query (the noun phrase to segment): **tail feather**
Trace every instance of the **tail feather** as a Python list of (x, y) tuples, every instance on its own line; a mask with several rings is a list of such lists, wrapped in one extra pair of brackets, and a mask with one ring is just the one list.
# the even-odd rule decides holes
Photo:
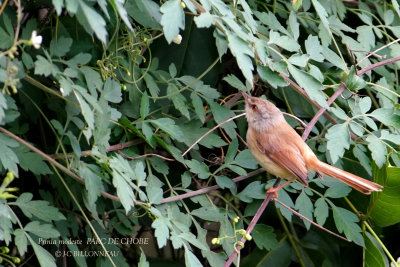
[(342, 170), (320, 161), (318, 161), (316, 169), (322, 173), (326, 175), (337, 179), (345, 183), (355, 189), (365, 194), (370, 194), (374, 191), (382, 191), (383, 186), (370, 181), (350, 173)]

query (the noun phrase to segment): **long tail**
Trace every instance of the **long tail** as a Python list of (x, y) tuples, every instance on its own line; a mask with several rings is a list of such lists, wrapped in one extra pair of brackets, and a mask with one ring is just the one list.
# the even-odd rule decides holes
[(315, 169), (326, 175), (337, 179), (345, 183), (355, 189), (365, 194), (370, 194), (374, 191), (382, 191), (383, 186), (370, 181), (350, 173), (342, 170), (320, 161), (319, 160)]

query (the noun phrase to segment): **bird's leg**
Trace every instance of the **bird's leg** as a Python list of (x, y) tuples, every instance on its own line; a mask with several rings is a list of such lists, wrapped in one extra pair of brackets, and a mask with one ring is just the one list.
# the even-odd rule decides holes
[(266, 192), (267, 195), (271, 193), (273, 193), (274, 194), (273, 199), (279, 198), (278, 197), (277, 191), (281, 190), (282, 188), (296, 180), (296, 177), (295, 177), (293, 178), (292, 178), (283, 184), (275, 188), (276, 187), (269, 187)]

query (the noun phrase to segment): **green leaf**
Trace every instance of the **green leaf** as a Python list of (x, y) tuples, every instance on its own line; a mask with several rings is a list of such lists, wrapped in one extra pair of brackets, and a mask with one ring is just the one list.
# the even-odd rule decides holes
[(315, 36), (309, 35), (309, 36), (305, 42), (305, 45), (307, 53), (310, 57), (310, 59), (314, 60), (318, 62), (323, 62), (324, 58), (323, 53), (322, 55), (323, 48), (320, 43), (319, 39)]
[(167, 244), (167, 240), (169, 237), (169, 227), (171, 227), (170, 221), (167, 218), (163, 217), (159, 217), (155, 220), (154, 220), (151, 226), (155, 229), (155, 235), (157, 239), (158, 247), (161, 248)]
[(150, 267), (149, 263), (146, 258), (146, 256), (141, 248), (141, 253), (140, 258), (138, 263), (138, 267)]
[(169, 118), (160, 118), (160, 119), (149, 121), (153, 124), (160, 128), (173, 138), (177, 140), (182, 142), (184, 139), (183, 133), (179, 127), (180, 126), (175, 125), (175, 121)]
[(271, 29), (280, 31), (282, 33), (287, 34), (287, 31), (281, 24), (274, 14), (270, 11), (267, 13), (268, 12), (263, 12), (255, 11), (254, 13), (256, 16), (260, 21), (262, 23), (267, 26)]
[(64, 6), (64, 1), (62, 0), (52, 0), (52, 3), (55, 9), (58, 16), (61, 14), (62, 9)]
[(369, 157), (367, 156), (365, 152), (367, 151), (365, 147), (366, 146), (364, 146), (360, 144), (356, 144), (353, 150), (353, 155), (357, 158), (360, 163), (368, 173), (370, 176), (372, 173), (371, 162)]
[(357, 75), (356, 75), (354, 66), (352, 66), (349, 73), (346, 78), (345, 80), (346, 86), (348, 89), (354, 92), (356, 92), (366, 86), (366, 82), (360, 77)]
[(357, 224), (359, 221), (358, 217), (353, 213), (343, 208), (334, 206), (335, 205), (331, 205), (333, 211), (333, 215), (336, 226), (339, 232), (341, 233), (343, 232), (348, 239), (355, 242), (357, 244), (364, 247), (365, 246), (363, 237), (361, 233), (361, 229), (359, 225)]
[(23, 170), (32, 172), (39, 175), (52, 174), (52, 172), (47, 165), (42, 157), (37, 154), (30, 151), (27, 147), (23, 146), (19, 146), (14, 149), (14, 151), (18, 158), (20, 163), (19, 165)]
[(90, 106), (81, 95), (81, 94), (76, 91), (74, 91), (74, 94), (78, 101), (79, 105), (80, 105), (82, 114), (86, 121), (88, 125), (88, 127), (84, 132), (86, 139), (90, 139), (92, 135), (92, 131), (94, 130), (94, 114), (93, 110)]
[(194, 266), (198, 267), (202, 266), (202, 264), (195, 255), (191, 252), (186, 244), (184, 244), (185, 258), (185, 266)]
[(140, 115), (142, 120), (144, 120), (147, 116), (149, 113), (149, 99), (146, 91), (142, 95), (141, 99), (140, 108)]
[(125, 2), (126, 1), (120, 0), (112, 0), (108, 2), (110, 2), (115, 9), (115, 6), (121, 18), (129, 30), (133, 32), (134, 30), (129, 20), (128, 14), (124, 6)]
[(19, 207), (27, 218), (32, 218), (33, 215), (38, 218), (44, 221), (48, 222), (55, 221), (64, 220), (66, 219), (63, 214), (60, 213), (56, 207), (49, 206), (49, 202), (42, 200), (32, 200), (33, 196), (31, 193), (22, 193), (18, 198), (13, 204)]
[(189, 167), (191, 172), (197, 174), (200, 179), (205, 179), (209, 178), (211, 174), (209, 171), (208, 167), (204, 162), (200, 162), (194, 159), (190, 160), (185, 160), (185, 164)]
[(144, 76), (144, 80), (148, 89), (149, 89), (150, 93), (152, 97), (158, 97), (159, 92), (160, 90), (157, 84), (154, 80), (152, 76), (149, 74), (148, 74)]
[(350, 187), (344, 183), (339, 181), (335, 179), (325, 179), (324, 184), (327, 184), (329, 187), (324, 194), (325, 197), (332, 198), (341, 198), (346, 196), (350, 193), (351, 189), (351, 187)]
[(387, 126), (392, 126), (398, 129), (400, 129), (400, 117), (398, 114), (397, 115), (393, 109), (382, 108), (374, 110), (371, 114), (370, 112), (369, 116), (373, 117), (381, 122)]
[(53, 225), (49, 224), (41, 224), (37, 221), (33, 221), (29, 223), (24, 227), (24, 229), (25, 231), (30, 232), (40, 237), (45, 238), (56, 238), (60, 236), (60, 234), (57, 230), (53, 228)]
[[(289, 16), (288, 23), (288, 30), (292, 33), (292, 37), (297, 41), (300, 34), (300, 32), (299, 28), (300, 24), (298, 23), (296, 13), (292, 11), (291, 11)], [(297, 1), (300, 2), (301, 4), (301, 1)]]
[[(326, 30), (330, 32), (329, 22), (327, 18), (328, 16), (328, 14), (324, 8), (318, 1), (319, 0), (313, 0), (311, 1), (317, 13), (321, 20), (322, 24), (325, 28)], [(333, 35), (331, 34), (330, 34), (331, 36)]]
[(53, 256), (46, 250), (35, 242), (30, 236), (29, 239), (29, 240), (35, 253), (40, 265), (40, 266), (45, 267), (43, 266), (50, 267), (56, 267), (55, 260)]
[(110, 166), (112, 169), (113, 185), (117, 190), (117, 194), (120, 198), (122, 204), (127, 214), (130, 211), (134, 204), (135, 196), (133, 190), (133, 184), (130, 179), (135, 175), (133, 171), (126, 160), (119, 155), (110, 159)]
[(168, 43), (171, 43), (174, 37), (176, 37), (179, 33), (179, 29), (184, 29), (185, 25), (185, 18), (183, 10), (180, 4), (182, 2), (179, 0), (169, 0), (163, 4), (160, 8), (162, 14), (161, 19), (161, 25), (162, 25), (165, 37)]
[(293, 65), (295, 65), (301, 67), (306, 67), (309, 59), (309, 56), (305, 54), (294, 54), (286, 61), (289, 63)]
[[(107, 78), (106, 83), (105, 81), (104, 88), (102, 94), (102, 95), (104, 98), (106, 100), (112, 103), (119, 103), (122, 101), (122, 97), (121, 88), (120, 84), (113, 80), (109, 78)], [(96, 77), (95, 79), (100, 79), (100, 77)]]
[(248, 203), (252, 202), (255, 199), (263, 199), (266, 197), (264, 187), (262, 186), (260, 181), (255, 181), (246, 186), (246, 188), (242, 190), (239, 194), (235, 195), (242, 201)]
[(130, 1), (126, 2), (125, 7), (128, 13), (138, 22), (145, 27), (154, 28), (159, 28), (160, 26), (161, 14), (159, 10), (159, 5), (155, 2), (148, 0), (138, 0), (136, 1)]
[(201, 99), (195, 92), (192, 92), (191, 94), (192, 104), (198, 117), (203, 124), (205, 121), (205, 112), (202, 100)]
[(358, 26), (356, 30), (357, 34), (358, 34), (357, 39), (359, 42), (369, 49), (373, 48), (375, 45), (375, 35), (373, 31), (373, 27), (372, 26), (364, 25), (360, 25), (362, 26)]
[(167, 89), (167, 94), (169, 95), (169, 99), (171, 99), (173, 103), (175, 108), (180, 111), (182, 115), (184, 115), (189, 121), (190, 119), (190, 115), (186, 101), (186, 98), (181, 94), (180, 94), (178, 89), (176, 85), (174, 84), (169, 84), (168, 88)]
[(332, 161), (334, 164), (340, 158), (344, 155), (345, 149), (349, 149), (350, 147), (350, 136), (347, 124), (337, 124), (329, 128), (329, 129), (326, 134), (327, 142), (327, 148)]
[(87, 193), (89, 205), (94, 205), (97, 199), (100, 195), (100, 191), (104, 189), (101, 178), (98, 173), (99, 172), (94, 171), (99, 168), (95, 165), (91, 164), (85, 164), (81, 163), (78, 169), (80, 177), (82, 177), (85, 181), (85, 186)]
[(259, 168), (258, 167), (258, 165), (251, 153), (250, 150), (247, 149), (242, 151), (237, 155), (232, 163), (240, 166), (244, 168), (253, 169)]
[(233, 139), (230, 145), (229, 146), (225, 156), (225, 162), (227, 163), (231, 163), (234, 159), (235, 155), (237, 154), (238, 146), (239, 146), (238, 141), (237, 139)]
[(289, 64), (288, 69), (291, 74), (299, 85), (299, 86), (303, 88), (311, 99), (315, 101), (322, 107), (328, 108), (325, 97), (322, 92), (323, 88), (323, 85), (319, 81), (309, 74), (301, 70), (300, 70)]
[[(307, 218), (311, 220), (313, 219), (313, 205), (310, 199), (305, 192), (306, 191), (302, 191), (300, 195), (297, 198), (295, 203), (295, 207), (299, 212), (301, 214)], [(311, 223), (306, 220), (303, 219), (303, 222), (307, 229), (310, 229)]]
[(288, 85), (287, 81), (282, 77), (281, 77), (279, 73), (271, 70), (269, 66), (265, 66), (257, 65), (257, 71), (260, 76), (261, 79), (266, 82), (270, 84), (273, 88), (284, 87)]
[(278, 246), (278, 242), (276, 236), (274, 232), (274, 228), (271, 228), (273, 227), (262, 224), (257, 224), (254, 228), (251, 234), (254, 240), (254, 241), (259, 249), (264, 249), (268, 251), (274, 249)]
[(100, 15), (91, 7), (86, 4), (82, 1), (79, 1), (79, 6), (83, 13), (87, 22), (97, 37), (100, 41), (105, 44), (106, 43), (106, 39), (108, 34), (106, 28), (106, 22), (101, 15)]
[(373, 173), (376, 182), (384, 186), (383, 192), (374, 194), (370, 200), (372, 209), (371, 216), (376, 224), (381, 227), (385, 227), (396, 224), (400, 222), (400, 180), (398, 179), (400, 176), (400, 167), (384, 167), (379, 171), (375, 166)]
[(181, 176), (182, 186), (183, 188), (187, 188), (191, 183), (191, 176), (189, 172), (187, 171), (185, 171)]
[(35, 62), (35, 69), (34, 74), (37, 75), (42, 75), (46, 76), (46, 77), (51, 75), (56, 76), (60, 71), (58, 67), (47, 60), (47, 59), (40, 55), (39, 56), (38, 54), (37, 59)]
[(330, 49), (326, 47), (323, 47), (323, 49), (322, 53), (326, 60), (335, 66), (344, 71), (346, 71), (345, 65), (341, 59), (335, 52)]
[(376, 240), (371, 234), (367, 232), (366, 234), (365, 241), (365, 266), (372, 267), (388, 266), (388, 262), (384, 259), (385, 256), (379, 247), (380, 246)]
[(250, 48), (248, 43), (236, 35), (228, 33), (227, 34), (228, 45), (229, 47), (231, 52), (236, 59), (237, 60), (237, 64), (242, 72), (247, 81), (251, 84), (252, 84), (253, 78), (253, 66), (251, 58), (255, 56), (253, 52)]
[(235, 88), (240, 90), (243, 91), (247, 92), (248, 91), (246, 87), (235, 75), (231, 74), (230, 74), (223, 78), (224, 82), (225, 81), (230, 85)]
[[(291, 198), (285, 190), (280, 190), (278, 196), (279, 201), (280, 201), (288, 206), (292, 208), (294, 208), (294, 204)], [(278, 207), (283, 216), (290, 222), (292, 221), (292, 212), (278, 203), (275, 203), (275, 206)], [(272, 182), (271, 185), (272, 187)]]
[[(227, 120), (228, 119), (235, 116), (236, 114), (226, 106), (222, 106), (214, 102), (209, 102), (212, 113), (214, 117), (216, 123), (220, 123)], [(235, 132), (236, 124), (232, 121), (229, 122), (224, 124), (222, 127), (232, 139), (236, 139), (236, 130)]]
[(386, 162), (387, 149), (385, 144), (377, 137), (373, 134), (371, 134), (365, 139), (368, 143), (368, 147), (371, 152), (372, 156), (373, 159), (379, 168), (383, 166)]
[(318, 224), (322, 226), (325, 222), (329, 214), (329, 209), (327, 204), (325, 200), (322, 197), (318, 199), (317, 200), (314, 205), (315, 205), (314, 213), (314, 217), (315, 217)]
[(296, 41), (288, 36), (284, 35), (282, 36), (278, 33), (271, 30), (270, 33), (270, 39), (268, 43), (276, 44), (278, 46), (290, 52), (295, 52), (299, 51), (301, 47), (300, 46)]
[(0, 29), (0, 49), (6, 49), (10, 48), (13, 42), (13, 40), (12, 36), (7, 33), (1, 26)]
[(164, 185), (157, 177), (152, 174), (150, 174), (147, 178), (146, 180), (147, 182), (146, 192), (150, 202), (154, 204), (160, 204), (163, 198), (163, 193), (162, 186)]
[(50, 53), (52, 56), (61, 57), (65, 56), (69, 51), (73, 41), (71, 38), (67, 38), (63, 36), (62, 36), (57, 39), (52, 39), (50, 43)]
[(330, 110), (334, 115), (341, 119), (346, 121), (348, 118), (349, 120), (349, 118), (345, 111), (339, 107), (331, 107)]
[(21, 229), (17, 229), (14, 231), (15, 239), (15, 243), (18, 249), (18, 251), (20, 255), (24, 255), (27, 250), (27, 238), (24, 231)]
[(204, 220), (218, 222), (222, 221), (225, 217), (225, 213), (223, 209), (220, 209), (214, 206), (210, 206), (212, 207), (202, 207), (191, 211), (191, 214)]
[(185, 240), (191, 244), (202, 250), (207, 250), (208, 248), (207, 246), (203, 244), (200, 240), (197, 239), (195, 235), (189, 232), (186, 232), (179, 234), (179, 237)]
[(216, 182), (222, 189), (227, 188), (234, 188), (236, 184), (233, 182), (231, 178), (224, 176), (216, 176)]
[(212, 15), (208, 12), (202, 12), (204, 13), (200, 13), (200, 15), (194, 17), (194, 20), (198, 28), (208, 28), (212, 25), (214, 24), (214, 19), (213, 15)]

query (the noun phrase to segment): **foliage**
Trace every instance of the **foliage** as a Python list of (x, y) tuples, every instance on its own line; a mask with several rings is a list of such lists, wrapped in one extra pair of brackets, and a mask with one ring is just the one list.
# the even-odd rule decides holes
[[(341, 1), (315, 0), (293, 1), (151, 0), (69, 1), (54, 0), (41, 3), (41, 13), (32, 2), (16, 0), (12, 4), (1, 1), (0, 16), (0, 171), (2, 179), (0, 194), (0, 259), (10, 264), (22, 262), (42, 266), (55, 266), (65, 260), (69, 265), (164, 266), (172, 260), (188, 266), (221, 266), (238, 252), (242, 265), (288, 266), (292, 260), (302, 266), (338, 266), (351, 265), (386, 266), (398, 257), (396, 248), (400, 215), (399, 205), (400, 169), (400, 111), (399, 107), (400, 11), (397, 1)], [(278, 203), (272, 203), (261, 218), (257, 211), (265, 195), (265, 188), (276, 182), (260, 172), (244, 142), (246, 127), (239, 91), (251, 91), (253, 95), (265, 97), (308, 124), (304, 132), (312, 133), (307, 142), (322, 160), (382, 184), (385, 190), (369, 197), (350, 190), (348, 186), (328, 177), (320, 179), (310, 174), (309, 188), (295, 182), (279, 192), (278, 200), (305, 216), (300, 218)], [(353, 243), (346, 243), (314, 227), (309, 219), (343, 235)], [(259, 218), (254, 229), (244, 230), (253, 218)], [(295, 128), (300, 124), (288, 116), (289, 123)]]

